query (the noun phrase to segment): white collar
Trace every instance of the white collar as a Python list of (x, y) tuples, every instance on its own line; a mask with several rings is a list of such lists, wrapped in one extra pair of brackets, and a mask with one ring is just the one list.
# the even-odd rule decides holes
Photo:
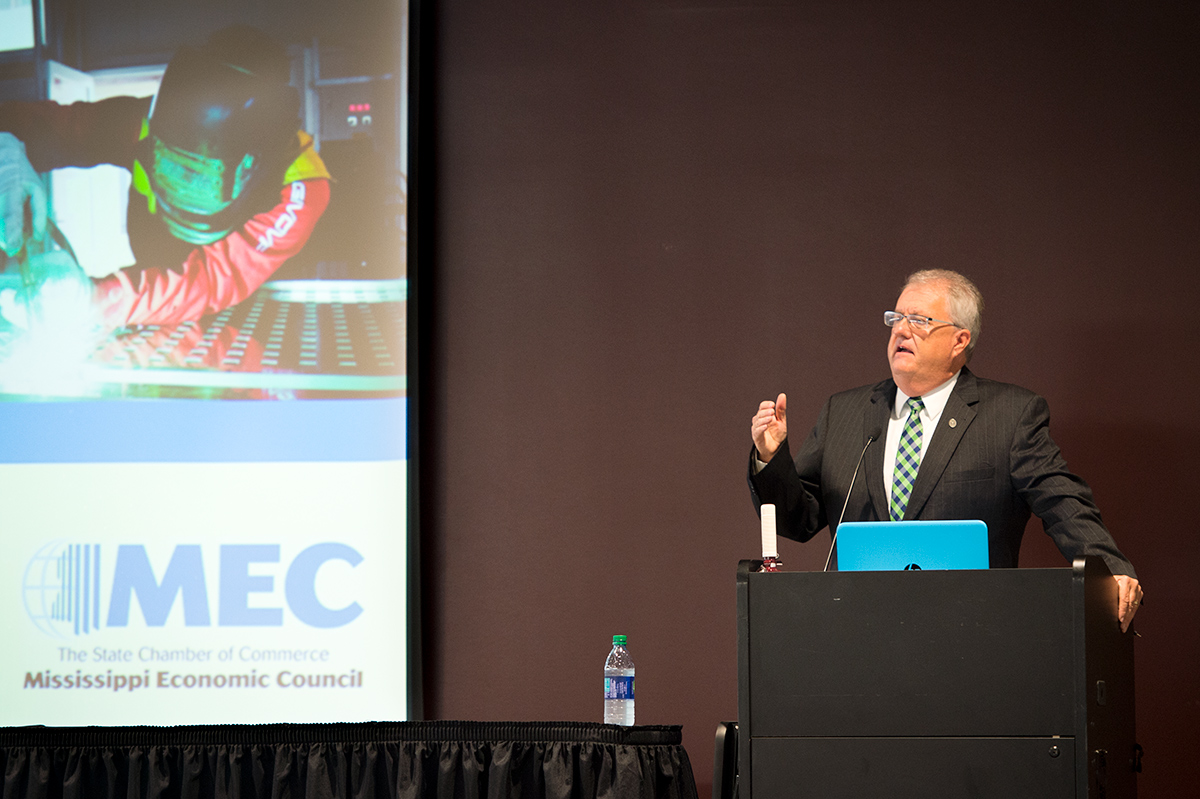
[[(923, 416), (933, 419), (940, 418), (944, 409), (961, 373), (961, 369), (948, 380), (934, 389), (920, 396), (924, 406)], [(896, 395), (892, 415), (893, 420), (907, 416), (906, 404), (910, 397), (897, 387)]]

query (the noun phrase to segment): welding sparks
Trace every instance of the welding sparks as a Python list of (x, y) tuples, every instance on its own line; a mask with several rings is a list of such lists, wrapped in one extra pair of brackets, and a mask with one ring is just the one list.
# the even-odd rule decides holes
[[(84, 396), (94, 392), (93, 381), (86, 376), (84, 367), (103, 335), (97, 322), (92, 302), (91, 281), (69, 270), (57, 270), (51, 260), (51, 276), (42, 282), (34, 293), (9, 287), (0, 291), (0, 312), (10, 324), (10, 335), (0, 363), (0, 393), (41, 396)], [(63, 253), (50, 253), (40, 258), (57, 260)]]

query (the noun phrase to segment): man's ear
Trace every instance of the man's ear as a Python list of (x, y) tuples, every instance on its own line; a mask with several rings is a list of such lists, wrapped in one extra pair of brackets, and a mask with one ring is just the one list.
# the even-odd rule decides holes
[(964, 354), (971, 340), (971, 333), (969, 329), (961, 328), (955, 332), (955, 340), (953, 352), (953, 357), (956, 358)]

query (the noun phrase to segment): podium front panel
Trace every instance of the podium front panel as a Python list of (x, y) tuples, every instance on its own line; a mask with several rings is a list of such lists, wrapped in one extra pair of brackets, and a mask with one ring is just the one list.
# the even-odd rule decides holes
[(1077, 700), (1072, 664), (1076, 644), (1071, 612), (1071, 571), (1063, 569), (830, 573), (820, 575), (750, 574), (749, 664), (754, 691), (750, 699), (755, 736), (965, 736), (1070, 735), (1074, 729)]
[(823, 573), (786, 572), (760, 573), (756, 561), (743, 561), (738, 568), (739, 784), (742, 798), (805, 796), (836, 797), (1056, 797), (1076, 799), (1134, 799), (1140, 758), (1134, 730), (1133, 633), (1122, 634), (1116, 619), (1117, 585), (1100, 559), (1086, 558), (1065, 569)]
[(928, 799), (932, 797), (970, 797), (974, 799), (1058, 799), (1075, 795), (1076, 781), (1074, 739), (1035, 738), (822, 738), (818, 739), (760, 739), (755, 742), (753, 781), (755, 795), (779, 799), (820, 797), (826, 799)]

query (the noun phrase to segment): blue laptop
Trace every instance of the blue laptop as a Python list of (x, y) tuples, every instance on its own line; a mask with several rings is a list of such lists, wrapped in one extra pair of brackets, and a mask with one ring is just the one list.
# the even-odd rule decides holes
[(989, 565), (987, 525), (980, 520), (936, 520), (932, 521), (871, 522), (845, 522), (838, 528), (836, 545), (838, 569), (842, 571), (875, 571), (917, 569), (988, 569)]

